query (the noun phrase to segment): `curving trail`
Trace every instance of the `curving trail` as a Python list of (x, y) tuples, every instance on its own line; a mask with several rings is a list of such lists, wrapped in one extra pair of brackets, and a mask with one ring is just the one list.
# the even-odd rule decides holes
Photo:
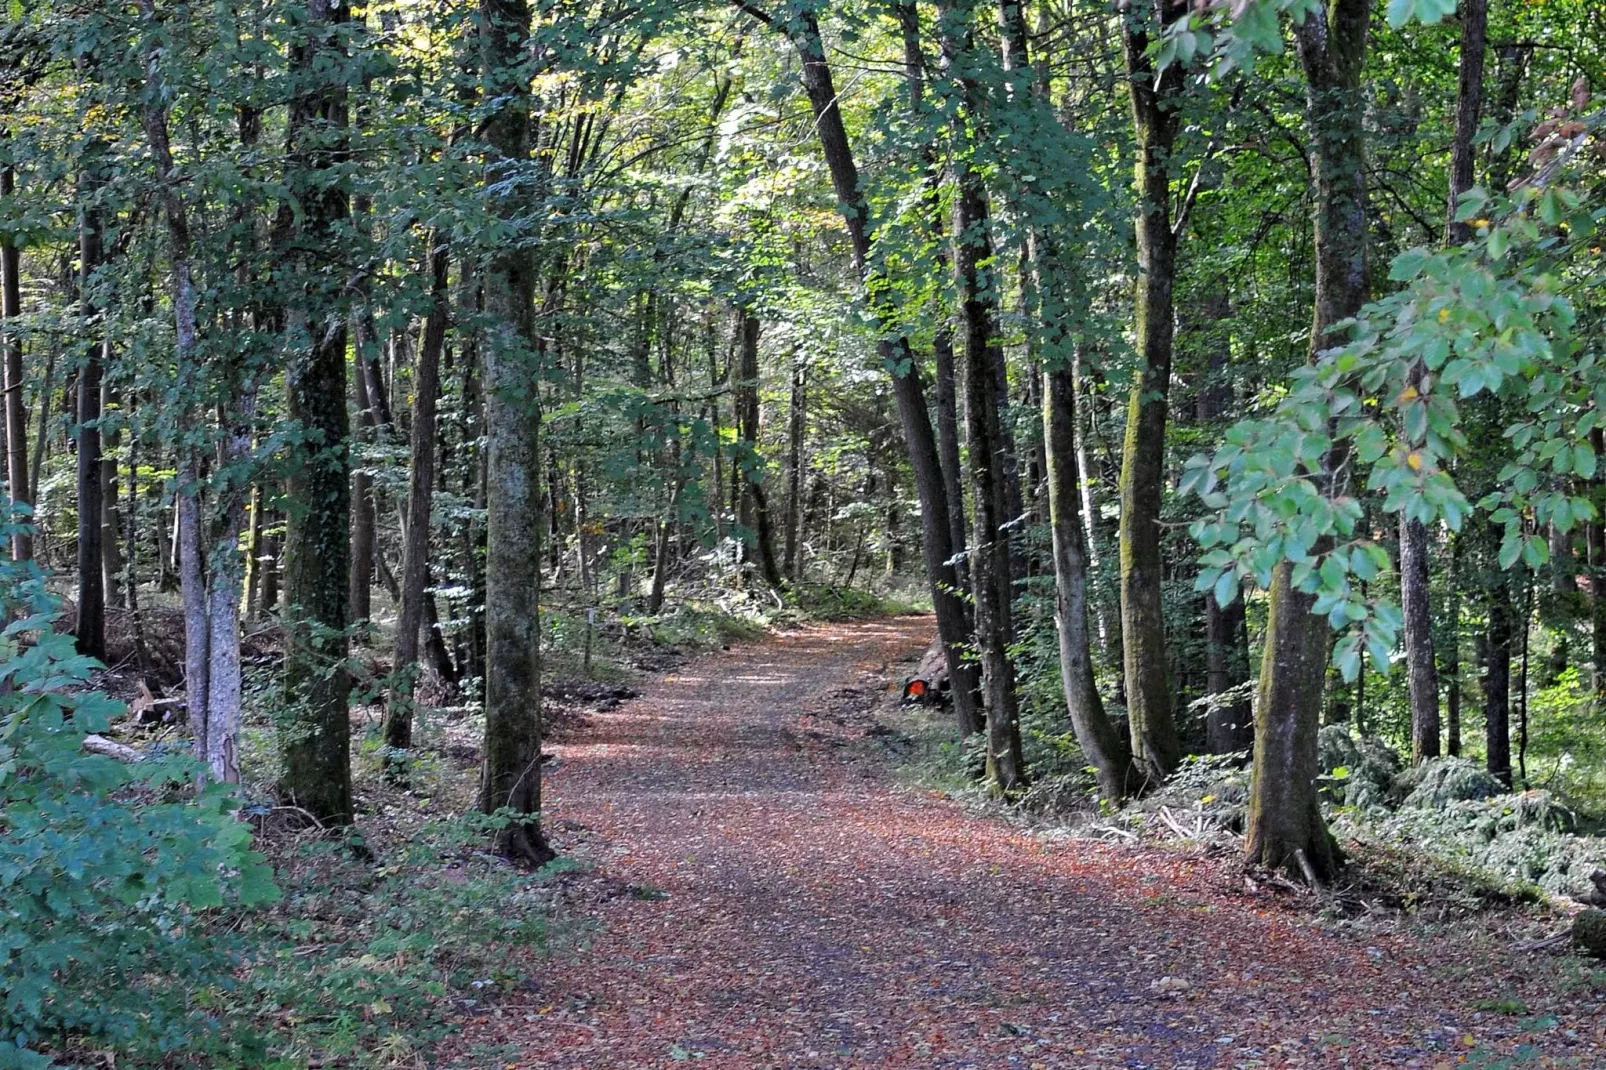
[(712, 657), (646, 686), (644, 698), (600, 715), (560, 744), (548, 796), (559, 850), (591, 860), (614, 893), (592, 897), (585, 909), (599, 924), (588, 943), (527, 964), (531, 981), (457, 1038), (458, 1065), (560, 1068), (667, 1067), (747, 1068), (948, 1067), (1439, 1067), (1487, 1065), (1485, 1052), (1534, 1041), (1544, 1060), (1517, 1065), (1606, 1066), (1602, 1017), (1562, 1010), (1557, 1025), (1528, 1037), (1518, 1016), (1471, 1011), (1477, 1000), (1499, 998), (1514, 981), (1451, 937), (1436, 943), (1396, 935), (1323, 933), (1275, 899), (1246, 896), (1231, 860), (1041, 838), (891, 784), (871, 762), (849, 758), (831, 721), (810, 716), (833, 689), (881, 678), (883, 665), (916, 658), (933, 632), (928, 618), (806, 628)]

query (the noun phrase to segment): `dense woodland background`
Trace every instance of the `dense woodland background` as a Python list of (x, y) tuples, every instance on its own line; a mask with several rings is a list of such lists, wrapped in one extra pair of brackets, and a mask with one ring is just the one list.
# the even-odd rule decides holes
[[(85, 777), (114, 799), (129, 781), (50, 764), (40, 702), (92, 732), (110, 715), (86, 680), (183, 721), (212, 782), (239, 783), (323, 828), (361, 822), (351, 771), (406, 785), (442, 716), (468, 717), (481, 733), (479, 802), (503, 855), (534, 865), (552, 858), (540, 825), (540, 679), (614, 676), (623, 645), (749, 621), (916, 604), (933, 610), (951, 684), (956, 762), (1007, 801), (1051, 785), (1112, 804), (1156, 790), (1191, 754), (1247, 755), (1246, 857), (1318, 884), (1344, 865), (1317, 792), (1350, 774), (1318, 753), (1322, 725), (1390, 743), (1408, 764), (1460, 755), (1510, 789), (1547, 788), (1587, 820), (1606, 811), (1606, 620), (1600, 366), (1606, 8), (1589, 0), (1333, 0), (750, 3), (262, 0), (11, 1), (0, 27), (0, 277), (12, 617), (10, 697), (0, 788), (46, 830), (77, 819), (40, 801)], [(82, 1022), (12, 998), (9, 1035), (19, 1042)], [(213, 783), (209, 817), (173, 849), (214, 849), (234, 797)], [(9, 808), (0, 830), (19, 842), (28, 823)]]

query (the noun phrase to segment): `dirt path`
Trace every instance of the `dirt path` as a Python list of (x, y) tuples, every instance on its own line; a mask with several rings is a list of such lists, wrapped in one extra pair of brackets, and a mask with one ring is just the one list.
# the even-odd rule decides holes
[[(1331, 935), (1277, 904), (1235, 894), (1231, 862), (1033, 837), (944, 801), (899, 789), (868, 763), (848, 760), (803, 718), (831, 690), (880, 678), (884, 665), (917, 655), (932, 631), (927, 619), (811, 628), (715, 656), (647, 686), (643, 699), (602, 715), (560, 745), (549, 793), (559, 849), (595, 862), (601, 881), (618, 890), (590, 907), (599, 926), (589, 944), (533, 965), (530, 982), (462, 1038), (497, 1066), (568, 1068), (669, 1067), (689, 1062), (717, 1068), (972, 1067), (1489, 1067), (1482, 1054), (1528, 1039), (1520, 1016), (1468, 1009), (1505, 991), (1495, 968), (1456, 960), (1401, 937)], [(1523, 1065), (1606, 1066), (1600, 1021), (1567, 1014), (1537, 1037), (1547, 1058)]]

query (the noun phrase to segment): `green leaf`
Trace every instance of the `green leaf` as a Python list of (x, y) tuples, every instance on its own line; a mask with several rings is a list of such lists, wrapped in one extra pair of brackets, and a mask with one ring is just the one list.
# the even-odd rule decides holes
[(1520, 537), (1508, 533), (1502, 541), (1498, 557), (1499, 567), (1503, 570), (1509, 570), (1514, 566), (1523, 553), (1523, 542)]
[(1389, 0), (1387, 7), (1387, 20), (1390, 27), (1396, 29), (1403, 27), (1414, 16), (1416, 7), (1415, 0)]
[[(1414, 248), (1398, 254), (1391, 263), (1388, 278), (1392, 281), (1404, 282), (1416, 278), (1432, 254), (1427, 250), (1420, 248)], [(1400, 0), (1391, 0), (1391, 12), (1395, 3)], [(1408, 4), (1411, 0), (1405, 0)]]
[(1574, 474), (1584, 479), (1591, 479), (1595, 476), (1597, 469), (1597, 456), (1589, 442), (1579, 442), (1573, 446), (1573, 454)]
[(1491, 259), (1496, 260), (1502, 259), (1509, 245), (1510, 236), (1506, 230), (1496, 227), (1487, 238), (1486, 248)]
[(1230, 569), (1223, 572), (1216, 580), (1213, 587), (1213, 596), (1218, 606), (1224, 608), (1231, 605), (1237, 598), (1239, 593), (1239, 581), (1236, 571)]

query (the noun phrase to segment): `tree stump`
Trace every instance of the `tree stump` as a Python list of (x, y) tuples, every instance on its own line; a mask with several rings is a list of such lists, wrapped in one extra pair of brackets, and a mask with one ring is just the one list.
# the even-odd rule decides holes
[(906, 680), (903, 695), (904, 701), (931, 705), (940, 704), (946, 698), (950, 685), (947, 668), (946, 654), (939, 638), (933, 642), (923, 657), (914, 675)]
[(1597, 958), (1606, 959), (1606, 911), (1598, 910), (1587, 910), (1576, 916), (1572, 928), (1572, 939), (1575, 946), (1581, 950)]

